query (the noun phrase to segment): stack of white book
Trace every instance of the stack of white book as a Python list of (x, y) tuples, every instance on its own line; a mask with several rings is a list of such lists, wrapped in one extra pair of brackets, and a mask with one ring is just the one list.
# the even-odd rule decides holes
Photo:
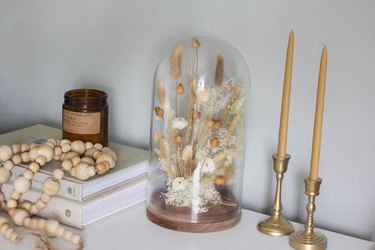
[[(53, 218), (67, 225), (78, 228), (83, 228), (102, 219), (144, 202), (146, 197), (146, 193), (148, 160), (149, 155), (148, 151), (114, 143), (110, 143), (109, 146), (117, 155), (117, 162), (115, 167), (102, 176), (97, 175), (85, 181), (81, 181), (76, 179), (66, 172), (64, 177), (60, 182), (60, 191), (48, 202), (47, 207), (37, 215), (48, 218)], [(6, 134), (0, 135), (0, 145), (11, 145), (17, 143), (34, 142), (39, 142), (49, 138), (61, 138), (61, 130), (39, 124)], [(51, 177), (54, 169), (61, 168), (61, 162), (53, 160), (41, 168), (39, 172), (35, 174), (32, 183), (32, 189), (21, 196), (23, 200), (36, 201), (40, 196), (42, 192), (43, 181), (47, 178)], [(13, 182), (16, 178), (24, 173), (28, 166), (27, 163), (15, 166), (12, 171), (11, 179), (9, 183), (3, 184), (2, 189), (7, 199), (13, 187)]]

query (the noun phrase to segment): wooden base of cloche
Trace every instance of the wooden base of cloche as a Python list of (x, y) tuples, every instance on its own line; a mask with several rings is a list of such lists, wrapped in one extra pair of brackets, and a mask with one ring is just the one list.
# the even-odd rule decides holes
[(231, 228), (239, 223), (241, 219), (241, 209), (235, 202), (228, 202), (211, 206), (207, 212), (197, 213), (193, 213), (192, 209), (188, 207), (179, 207), (165, 204), (164, 198), (160, 194), (160, 192), (154, 192), (151, 198), (151, 201), (146, 210), (147, 217), (154, 223), (160, 226), (177, 231), (200, 233), (198, 232), (211, 232), (220, 231)]

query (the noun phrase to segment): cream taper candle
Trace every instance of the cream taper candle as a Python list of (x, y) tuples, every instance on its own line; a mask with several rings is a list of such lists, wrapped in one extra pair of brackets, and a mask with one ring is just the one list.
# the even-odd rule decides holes
[(282, 101), (280, 118), (279, 135), (277, 155), (280, 157), (285, 157), (286, 153), (287, 138), (288, 124), (289, 111), (290, 97), (291, 88), (292, 70), (293, 63), (294, 41), (294, 33), (292, 30), (289, 35), (288, 45), (286, 57), (284, 80), (283, 92)]
[(315, 118), (313, 135), (312, 152), (310, 168), (310, 176), (309, 176), (311, 180), (316, 180), (318, 177), (318, 172), (320, 153), (321, 140), (322, 128), (323, 116), (324, 104), (325, 90), (326, 80), (327, 58), (327, 49), (324, 45), (321, 56), (319, 76), (317, 94), (316, 105)]

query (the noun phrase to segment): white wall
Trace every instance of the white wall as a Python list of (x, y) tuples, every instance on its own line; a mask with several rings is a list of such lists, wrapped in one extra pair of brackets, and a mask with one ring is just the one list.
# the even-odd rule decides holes
[(252, 82), (248, 114), (246, 165), (243, 198), (244, 206), (257, 211), (269, 212), (273, 200), (275, 180), (272, 168), (272, 153), (276, 152), (285, 55), (288, 35), (292, 27), (295, 32), (295, 51), (288, 145), (287, 151), (292, 157), (283, 185), (283, 212), (286, 217), (302, 222), (305, 218), (306, 197), (304, 193), (303, 178), (308, 175), (310, 159), (316, 90), (321, 49), (320, 43), (326, 43), (328, 48), (328, 71), (321, 157), (319, 174), (323, 179), (321, 194), (317, 199), (316, 225), (328, 229), (375, 241), (375, 167), (373, 158), (375, 153), (375, 0), (342, 1), (266, 0), (210, 1), (195, 0), (183, 1), (58, 0), (9, 1), (0, 0), (0, 133), (39, 123), (60, 127), (63, 95), (66, 90), (81, 87), (92, 87), (106, 90), (110, 98), (110, 136), (113, 141), (144, 147), (148, 147), (151, 106), (151, 94), (154, 70), (158, 62), (175, 41), (193, 35), (213, 36), (228, 41), (242, 53), (250, 68)]

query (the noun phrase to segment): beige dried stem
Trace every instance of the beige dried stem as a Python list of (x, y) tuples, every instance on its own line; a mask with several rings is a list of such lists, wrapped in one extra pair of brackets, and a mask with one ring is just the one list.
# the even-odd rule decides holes
[(172, 53), (170, 59), (170, 74), (173, 79), (177, 81), (179, 78), (181, 74), (181, 64), (183, 51), (184, 47), (183, 43), (179, 43), (175, 48)]
[(224, 57), (220, 54), (218, 54), (217, 57), (216, 67), (215, 76), (215, 85), (217, 86), (221, 86), (223, 82), (224, 72)]
[(158, 82), (156, 89), (157, 95), (160, 102), (163, 106), (166, 104), (166, 88), (164, 83), (162, 82)]

